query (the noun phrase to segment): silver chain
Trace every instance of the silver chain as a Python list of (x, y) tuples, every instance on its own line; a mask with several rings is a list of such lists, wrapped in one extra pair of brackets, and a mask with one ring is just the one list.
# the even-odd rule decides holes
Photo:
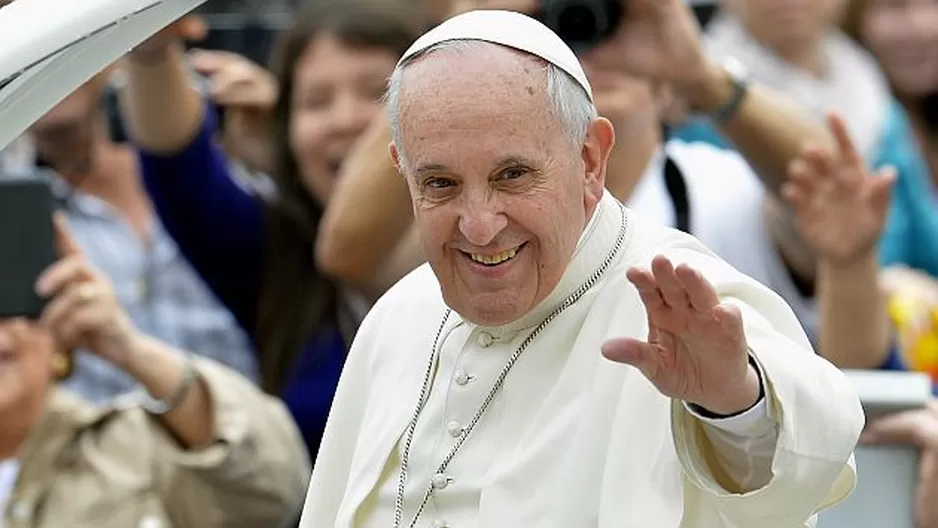
[[(448, 466), (499, 392), (510, 371), (521, 355), (541, 332), (557, 317), (576, 302), (595, 285), (614, 261), (625, 241), (628, 223), (626, 209), (622, 208), (622, 224), (613, 248), (596, 271), (575, 291), (569, 296), (535, 328), (524, 340), (510, 357), (478, 410), (464, 429), (457, 441), (438, 467), (434, 476), (443, 475)], [(440, 342), (447, 322), (453, 309), (447, 309), (434, 339), (429, 360), (415, 411), (406, 429), (403, 450), (401, 456), (401, 466), (395, 507), (393, 528), (400, 528), (402, 524), (405, 490), (410, 452), (417, 423), (427, 402), (440, 352)], [(432, 482), (428, 487), (409, 527), (413, 528), (416, 524), (434, 492), (434, 486)]]

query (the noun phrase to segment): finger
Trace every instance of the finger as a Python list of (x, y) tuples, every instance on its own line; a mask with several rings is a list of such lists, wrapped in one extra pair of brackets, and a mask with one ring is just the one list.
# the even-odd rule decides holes
[(187, 54), (187, 59), (190, 66), (197, 72), (203, 75), (210, 76), (223, 69), (236, 60), (238, 56), (232, 53), (228, 52), (214, 50), (194, 49)]
[(612, 361), (633, 366), (649, 379), (656, 377), (658, 368), (658, 355), (653, 346), (643, 341), (630, 338), (617, 338), (604, 342), (600, 349), (604, 357)]
[(56, 336), (63, 345), (70, 347), (75, 346), (81, 342), (85, 336), (97, 329), (101, 328), (106, 316), (105, 308), (99, 303), (86, 303), (66, 312), (53, 328)]
[(682, 284), (678, 280), (673, 266), (667, 258), (659, 255), (652, 260), (652, 272), (659, 289), (666, 304), (673, 309), (687, 309), (690, 303), (687, 293)]
[(708, 312), (719, 304), (719, 299), (715, 289), (698, 271), (686, 264), (680, 264), (675, 271), (678, 280), (683, 286), (692, 307), (697, 310), (703, 312)]
[(809, 192), (807, 191), (801, 186), (792, 182), (785, 182), (781, 188), (782, 196), (788, 204), (790, 206), (797, 211), (800, 212), (804, 211), (807, 207), (809, 203)]
[(187, 40), (194, 41), (199, 41), (204, 40), (207, 36), (210, 28), (203, 17), (196, 15), (187, 15), (182, 18), (172, 26), (172, 30), (173, 34), (177, 35)]
[(45, 298), (55, 295), (67, 285), (72, 283), (90, 279), (92, 275), (86, 264), (85, 260), (79, 256), (69, 256), (57, 262), (41, 274), (37, 281), (35, 289), (38, 295)]
[(888, 209), (891, 197), (892, 188), (897, 178), (897, 170), (893, 167), (884, 167), (876, 175), (872, 184), (871, 195), (872, 204), (875, 210), (884, 215)]
[(627, 271), (627, 279), (634, 285), (638, 291), (642, 301), (646, 305), (646, 310), (650, 314), (664, 309), (666, 305), (661, 293), (653, 276), (649, 271), (638, 268), (632, 268)]
[(837, 144), (840, 156), (843, 161), (851, 165), (857, 165), (862, 162), (848, 131), (844, 121), (838, 114), (829, 114), (827, 118), (828, 126), (834, 137)]
[(935, 474), (938, 473), (938, 453), (931, 449), (927, 449), (922, 452), (919, 471), (919, 476), (920, 480), (928, 480), (934, 478)]
[(838, 172), (838, 168), (831, 153), (825, 149), (813, 147), (808, 147), (803, 153), (802, 157), (808, 165), (809, 175), (813, 177), (817, 185), (820, 185), (827, 181), (833, 179)]
[(653, 16), (656, 18), (663, 18), (666, 14), (668, 9), (675, 0), (630, 0), (629, 5), (629, 16), (644, 15)]
[(67, 224), (67, 220), (63, 213), (58, 212), (53, 215), (53, 223), (55, 232), (57, 251), (61, 257), (77, 256), (81, 256), (82, 252), (80, 248), (75, 241)]
[(787, 172), (787, 180), (806, 188), (809, 192), (817, 183), (819, 178), (812, 163), (811, 165), (803, 156), (790, 161)]
[(888, 416), (871, 423), (863, 433), (864, 442), (879, 444), (913, 445), (922, 448), (931, 448), (938, 447), (938, 421), (930, 412), (923, 410), (914, 410)]
[(94, 283), (81, 283), (69, 288), (52, 300), (43, 311), (40, 317), (40, 324), (54, 332), (61, 327), (62, 322), (68, 318), (70, 313), (76, 310), (81, 306), (94, 302), (99, 296)]
[(741, 311), (739, 307), (733, 304), (727, 303), (720, 303), (713, 308), (714, 317), (717, 323), (720, 327), (724, 336), (743, 336), (743, 342), (745, 342), (745, 334)]

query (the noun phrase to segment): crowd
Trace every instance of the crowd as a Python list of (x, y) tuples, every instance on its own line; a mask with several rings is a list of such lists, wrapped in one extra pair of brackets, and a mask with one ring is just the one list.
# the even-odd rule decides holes
[[(0, 527), (277, 526), (296, 523), (349, 348), (369, 309), (386, 291), (427, 260), (416, 226), (412, 193), (387, 147), (402, 132), (399, 117), (383, 110), (397, 104), (393, 73), (400, 57), (427, 28), (457, 13), (486, 7), (537, 14), (541, 0), (304, 0), (296, 4), (265, 65), (232, 50), (198, 48), (213, 32), (200, 13), (184, 17), (140, 45), (72, 93), (0, 154), (0, 174), (47, 180), (59, 205), (56, 223), (61, 260), (36, 280), (40, 293), (52, 300), (40, 321), (0, 320)], [(935, 0), (723, 0), (700, 31), (701, 47), (670, 49), (627, 11), (614, 36), (577, 53), (592, 87), (597, 112), (615, 125), (615, 144), (609, 156), (605, 187), (619, 201), (649, 221), (691, 233), (730, 265), (775, 291), (790, 306), (818, 354), (842, 369), (923, 371), (938, 380), (938, 6)], [(911, 444), (923, 452), (915, 514), (922, 528), (938, 527), (938, 404), (867, 425), (863, 442)]]

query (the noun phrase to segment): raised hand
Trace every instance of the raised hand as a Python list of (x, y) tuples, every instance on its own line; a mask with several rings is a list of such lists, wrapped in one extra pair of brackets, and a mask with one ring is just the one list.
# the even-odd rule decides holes
[(757, 402), (759, 395), (759, 376), (750, 365), (741, 314), (736, 306), (721, 303), (712, 285), (697, 271), (683, 263), (675, 269), (667, 257), (659, 256), (653, 260), (651, 270), (633, 268), (628, 271), (628, 278), (637, 289), (647, 311), (649, 331), (647, 341), (629, 338), (612, 339), (603, 345), (602, 352), (606, 358), (633, 366), (641, 371), (663, 395), (697, 405), (717, 414), (730, 415), (747, 409)]
[(585, 54), (585, 60), (600, 67), (619, 69), (637, 77), (665, 82), (672, 85), (683, 95), (688, 95), (712, 73), (713, 68), (703, 51), (700, 35), (700, 27), (691, 9), (684, 0), (624, 0), (626, 12), (619, 30), (611, 40)]
[(788, 181), (782, 187), (783, 196), (794, 210), (798, 229), (805, 240), (819, 256), (834, 265), (846, 265), (872, 252), (883, 231), (888, 211), (890, 191), (897, 174), (891, 167), (870, 175), (856, 150), (840, 116), (829, 116), (828, 123), (837, 144), (837, 152), (810, 146), (790, 164)]
[(55, 222), (59, 252), (62, 258), (42, 274), (37, 281), (36, 290), (40, 295), (53, 298), (40, 317), (40, 323), (51, 331), (61, 345), (67, 348), (86, 348), (118, 366), (122, 365), (133, 346), (138, 334), (118, 302), (109, 281), (89, 265), (71, 237), (62, 217), (57, 215)]
[(232, 52), (209, 50), (194, 50), (188, 54), (190, 66), (198, 73), (206, 77), (210, 82), (210, 96), (219, 106), (271, 110), (276, 103), (278, 94), (277, 81), (269, 71), (244, 56)]
[(277, 80), (268, 70), (239, 54), (222, 51), (196, 50), (189, 54), (189, 64), (194, 70), (208, 79), (210, 84), (209, 95), (216, 104), (225, 108), (224, 142), (226, 148), (232, 156), (241, 159), (252, 169), (267, 172), (273, 168), (273, 157), (270, 139), (274, 108), (277, 101), (279, 90)]

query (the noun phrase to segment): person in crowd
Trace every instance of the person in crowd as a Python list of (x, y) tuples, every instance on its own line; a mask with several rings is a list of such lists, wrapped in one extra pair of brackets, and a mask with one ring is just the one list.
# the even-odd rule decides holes
[(127, 81), (121, 93), (122, 111), (130, 137), (139, 149), (145, 184), (166, 226), (186, 256), (258, 346), (262, 387), (281, 396), (294, 416), (311, 451), (318, 446), (349, 343), (368, 305), (357, 292), (321, 274), (313, 259), (319, 221), (349, 149), (380, 110), (383, 88), (398, 58), (422, 31), (422, 15), (411, 2), (374, 2), (367, 0), (311, 0), (296, 14), (293, 26), (284, 34), (274, 59), (278, 90), (272, 128), (274, 196), (257, 193), (233, 182), (228, 161), (213, 139), (216, 124), (198, 92), (192, 88), (182, 44), (170, 29), (130, 52), (126, 66)]
[[(938, 277), (938, 203), (935, 198), (938, 179), (938, 114), (938, 3), (928, 0), (854, 0), (849, 3), (844, 25), (847, 31), (875, 55), (884, 71), (895, 95), (909, 115), (917, 144), (925, 154), (928, 170), (918, 171), (897, 194), (894, 209), (891, 213), (895, 218), (884, 235), (883, 264), (903, 264), (908, 268), (903, 274), (921, 274), (923, 282), (930, 282), (927, 276)], [(913, 150), (916, 142), (908, 137), (905, 147)]]
[[(734, 98), (734, 80), (727, 70), (706, 57), (698, 43), (698, 28), (688, 8), (674, 5), (666, 15), (669, 26), (694, 36), (686, 48), (677, 48), (674, 42), (656, 44), (647, 37), (650, 20), (631, 12), (615, 37), (581, 56), (594, 91), (597, 109), (616, 125), (618, 139), (610, 157), (607, 188), (631, 208), (662, 223), (691, 232), (730, 264), (780, 293), (792, 307), (812, 339), (816, 339), (816, 311), (812, 296), (803, 294), (786, 258), (801, 246), (795, 230), (786, 228), (790, 222), (782, 215), (765, 216), (762, 206), (767, 189), (777, 192), (787, 177), (788, 164), (801, 153), (805, 140), (822, 146), (832, 143), (828, 131), (796, 106), (755, 84), (742, 84), (742, 91)], [(386, 155), (390, 136), (387, 123), (376, 122), (353, 154), (324, 217), (316, 252), (321, 268), (351, 283), (361, 283), (377, 276), (387, 277), (387, 287), (400, 277), (388, 277), (379, 264), (411, 244), (412, 207), (406, 186)], [(695, 111), (719, 116), (720, 129), (739, 145), (740, 154), (704, 143), (664, 138), (660, 123), (674, 95), (690, 100)], [(539, 0), (479, 1), (479, 7), (490, 7), (534, 13), (540, 4)], [(749, 165), (759, 168), (758, 177)]]
[(938, 92), (938, 4), (929, 0), (855, 0), (848, 2), (843, 24), (844, 29), (875, 56), (884, 72), (893, 92), (908, 114), (913, 128), (927, 157), (933, 182), (938, 182), (938, 152), (935, 148), (934, 138), (938, 135), (938, 108), (935, 97)]
[[(885, 170), (870, 175), (842, 120), (833, 115), (830, 119), (840, 147), (834, 152), (810, 148), (792, 167), (791, 177), (784, 190), (787, 201), (797, 213), (798, 227), (819, 259), (819, 302), (821, 314), (821, 353), (837, 365), (847, 368), (880, 369), (913, 369), (920, 358), (931, 363), (932, 375), (938, 372), (933, 357), (917, 358), (916, 340), (935, 335), (933, 312), (938, 305), (935, 281), (926, 282), (904, 276), (903, 270), (880, 270), (875, 247), (885, 227), (889, 203), (889, 192), (900, 192), (894, 171)], [(878, 419), (867, 426), (861, 438), (862, 443), (912, 445), (921, 449), (918, 491), (914, 500), (917, 526), (927, 528), (938, 526), (938, 406), (932, 401), (926, 408)], [(923, 302), (916, 304), (925, 310), (915, 316), (924, 320), (925, 328), (914, 329), (912, 339), (907, 339), (908, 330), (891, 325), (888, 306), (889, 300), (911, 292)]]
[[(104, 275), (92, 267), (67, 231), (64, 216), (56, 218), (62, 258), (39, 277), (35, 288), (50, 300), (39, 321), (16, 318), (0, 320), (0, 467), (0, 524), (12, 527), (61, 528), (124, 528), (132, 526), (279, 526), (298, 515), (310, 465), (299, 432), (281, 402), (262, 393), (250, 381), (211, 360), (180, 351), (140, 332), (120, 305), (116, 291)], [(70, 349), (85, 348), (135, 380), (145, 392), (140, 404), (95, 406), (56, 383), (70, 372)]]
[(892, 341), (892, 331), (887, 315), (886, 297), (877, 282), (880, 266), (876, 250), (885, 227), (892, 192), (897, 192), (895, 171), (887, 168), (874, 175), (867, 174), (866, 164), (849, 135), (846, 124), (839, 116), (833, 115), (828, 119), (838, 141), (838, 148), (834, 151), (810, 147), (792, 163), (789, 179), (782, 192), (796, 214), (796, 225), (809, 247), (818, 257), (818, 288), (820, 332), (819, 352), (841, 368), (876, 369), (885, 365)]
[[(230, 313), (212, 294), (166, 232), (143, 185), (135, 154), (131, 146), (111, 141), (102, 100), (106, 88), (111, 81), (113, 70), (105, 70), (80, 87), (36, 122), (28, 133), (37, 153), (52, 169), (33, 168), (34, 176), (48, 179), (79, 244), (92, 263), (106, 274), (113, 283), (119, 300), (138, 328), (150, 335), (173, 346), (219, 361), (253, 380), (257, 380), (257, 363), (253, 347)], [(77, 354), (75, 373), (65, 384), (91, 401), (102, 403), (133, 389), (134, 381), (97, 355), (81, 351)]]
[[(831, 0), (797, 3), (781, 7), (769, 0), (724, 0), (721, 12), (709, 24), (705, 38), (709, 54), (716, 59), (734, 65), (743, 75), (790, 97), (822, 121), (828, 111), (843, 115), (850, 135), (864, 161), (874, 168), (895, 167), (899, 180), (910, 180), (903, 185), (927, 188), (928, 172), (905, 111), (890, 89), (890, 84), (874, 58), (836, 26), (843, 16), (846, 2)], [(903, 263), (925, 270), (938, 271), (938, 224), (933, 211), (924, 211), (921, 205), (912, 205), (904, 194), (897, 192), (880, 248), (880, 260), (886, 264)], [(817, 260), (805, 243), (800, 241), (783, 247), (783, 254), (804, 297), (809, 299), (814, 290)], [(736, 146), (735, 139), (723, 136), (705, 120), (693, 118), (674, 131), (677, 136), (690, 140), (702, 140), (725, 146)], [(778, 238), (798, 238), (791, 219), (778, 195), (765, 195), (763, 207), (773, 229), (781, 231)], [(931, 193), (927, 191), (910, 199), (921, 203)]]
[[(811, 525), (818, 512), (848, 496), (857, 476), (849, 459), (863, 423), (862, 410), (848, 380), (837, 368), (815, 354), (793, 314), (778, 296), (721, 261), (694, 238), (630, 212), (606, 190), (604, 179), (616, 132), (610, 121), (597, 116), (590, 84), (573, 51), (553, 32), (532, 18), (510, 11), (480, 10), (453, 17), (420, 38), (402, 58), (389, 82), (387, 105), (392, 140), (391, 155), (412, 193), (415, 223), (429, 261), (396, 285), (370, 311), (354, 343), (314, 471), (300, 526), (524, 526), (787, 527)], [(629, 0), (630, 15), (657, 21), (658, 34), (678, 49), (693, 49), (694, 32), (669, 33), (668, 15), (686, 9), (682, 0)]]

